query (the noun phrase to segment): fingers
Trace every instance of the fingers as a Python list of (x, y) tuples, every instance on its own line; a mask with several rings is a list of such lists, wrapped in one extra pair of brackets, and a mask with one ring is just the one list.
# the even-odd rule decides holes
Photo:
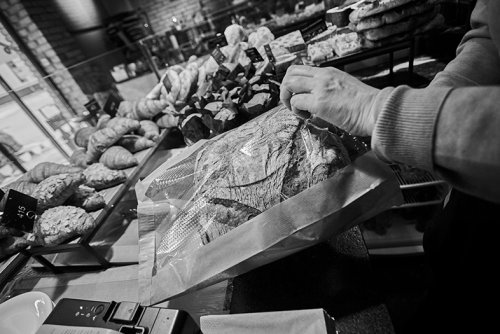
[(296, 71), (291, 67), (292, 71), (288, 70), (285, 76), (282, 81), (280, 89), (280, 100), (284, 103), (287, 108), (291, 108), (289, 101), (294, 94), (309, 93), (313, 90), (315, 83), (314, 78), (308, 74), (306, 76), (302, 76), (294, 73), (301, 73), (302, 69)]
[(297, 76), (308, 77), (312, 77), (320, 71), (321, 71), (321, 68), (303, 65), (293, 65), (288, 68), (287, 72), (287, 76)]
[(309, 118), (310, 116), (310, 108), (312, 104), (312, 95), (310, 94), (296, 94), (295, 96), (294, 94), (290, 100), (291, 108), (291, 110), (298, 115), (304, 118)]

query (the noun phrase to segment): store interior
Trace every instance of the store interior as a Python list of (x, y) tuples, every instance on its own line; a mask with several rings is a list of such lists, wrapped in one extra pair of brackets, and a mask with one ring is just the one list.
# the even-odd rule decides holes
[[(47, 162), (65, 166), (58, 175), (72, 175), (69, 168), (85, 169), (102, 164), (117, 181), (88, 190), (103, 203), (95, 210), (85, 210), (94, 227), (65, 237), (50, 236), (58, 241), (35, 243), (13, 238), (27, 238), (42, 215), (39, 199), (37, 217), (29, 218), (32, 227), (11, 236), (6, 234), (0, 254), (0, 305), (26, 292), (44, 292), (55, 304), (64, 298), (148, 304), (147, 292), (151, 292), (150, 305), (185, 311), (200, 325), (200, 316), (323, 308), (334, 319), (337, 333), (411, 333), (428, 283), (423, 246), (423, 231), (440, 213), (452, 186), (436, 175), (409, 165), (382, 162), (402, 200), (392, 206), (388, 192), (381, 194), (368, 219), (352, 219), (346, 232), (340, 228), (326, 238), (322, 236), (306, 246), (283, 243), (260, 257), (205, 277), (200, 269), (188, 269), (206, 278), (195, 283), (181, 276), (193, 286), (169, 294), (156, 283), (155, 272), (164, 270), (160, 261), (152, 267), (147, 252), (164, 227), (160, 226), (196, 191), (161, 175), (165, 166), (173, 167), (174, 178), (192, 178), (198, 172), (175, 171), (177, 162), (205, 142), (230, 136), (279, 105), (280, 82), (291, 64), (337, 68), (378, 89), (403, 85), (424, 89), (455, 56), (455, 50), (470, 27), (469, 20), (476, 0), (409, 1), (403, 6), (424, 6), (426, 11), (390, 24), (399, 32), (371, 40), (370, 30), (362, 30), (349, 15), (363, 1), (341, 0), (164, 0), (0, 0), (0, 194), (6, 195), (21, 179), (33, 184), (32, 193), (24, 188), (15, 190), (33, 197), (46, 178), (36, 179), (33, 169)], [(120, 117), (142, 125), (126, 130), (102, 150), (97, 144), (91, 149), (95, 134)], [(173, 183), (177, 197), (165, 190), (150, 201), (141, 199), (147, 186), (160, 176)], [(119, 147), (130, 162), (102, 161), (108, 147)], [(6, 200), (2, 201), (0, 227), (9, 230)], [(206, 232), (207, 243), (232, 230), (219, 227), (218, 232)], [(369, 148), (370, 139), (353, 136), (352, 143)], [(136, 282), (148, 280), (158, 295)], [(143, 139), (146, 146), (129, 150), (127, 138), (132, 146)], [(74, 214), (61, 211), (57, 219), (63, 220)], [(54, 208), (69, 205), (71, 198), (67, 197)], [(211, 105), (217, 105), (219, 114), (211, 115)], [(253, 59), (248, 49), (254, 49), (260, 59)], [(78, 165), (78, 154), (83, 154), (83, 165)], [(170, 208), (168, 215), (159, 208), (163, 205)], [(178, 99), (171, 97), (179, 84)], [(149, 133), (142, 121), (155, 128)], [(204, 259), (199, 249), (195, 259)], [(290, 199), (283, 193), (281, 201)]]

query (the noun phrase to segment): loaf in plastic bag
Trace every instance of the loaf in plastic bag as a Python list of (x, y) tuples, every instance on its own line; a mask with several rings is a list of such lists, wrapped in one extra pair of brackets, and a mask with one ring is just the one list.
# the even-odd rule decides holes
[[(321, 127), (300, 118), (281, 106), (235, 129), (211, 140), (198, 142), (173, 159), (169, 160), (136, 186), (136, 190), (139, 203), (141, 287), (144, 304), (155, 303), (242, 273), (315, 244), (359, 222), (360, 217), (374, 214), (395, 204), (401, 197), (397, 183), (380, 164), (367, 176), (364, 170), (346, 169), (358, 157), (367, 151), (367, 147), (360, 141), (339, 129)], [(340, 210), (356, 202), (368, 192), (381, 185), (391, 190), (368, 203), (362, 203), (366, 210), (339, 215)], [(279, 251), (270, 249), (282, 242), (286, 242)], [(338, 216), (336, 221), (331, 220), (333, 216)]]

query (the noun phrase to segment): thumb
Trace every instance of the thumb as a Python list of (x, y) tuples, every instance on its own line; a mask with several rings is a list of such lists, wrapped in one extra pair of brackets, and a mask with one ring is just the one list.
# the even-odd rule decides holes
[(309, 94), (296, 94), (291, 97), (290, 102), (291, 107), (292, 111), (298, 115), (299, 117), (306, 118), (310, 118), (311, 116), (310, 108), (311, 106), (310, 99), (311, 101), (311, 95)]

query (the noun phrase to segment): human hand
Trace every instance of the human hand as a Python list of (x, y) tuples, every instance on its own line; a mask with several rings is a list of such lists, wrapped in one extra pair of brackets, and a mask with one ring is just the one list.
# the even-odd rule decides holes
[(363, 83), (349, 74), (334, 68), (322, 68), (299, 65), (294, 65), (289, 68), (282, 82), (280, 96), (281, 100), (289, 109), (302, 116), (307, 112), (313, 116), (321, 118), (355, 135), (371, 137), (379, 111), (373, 106), (379, 90)]

